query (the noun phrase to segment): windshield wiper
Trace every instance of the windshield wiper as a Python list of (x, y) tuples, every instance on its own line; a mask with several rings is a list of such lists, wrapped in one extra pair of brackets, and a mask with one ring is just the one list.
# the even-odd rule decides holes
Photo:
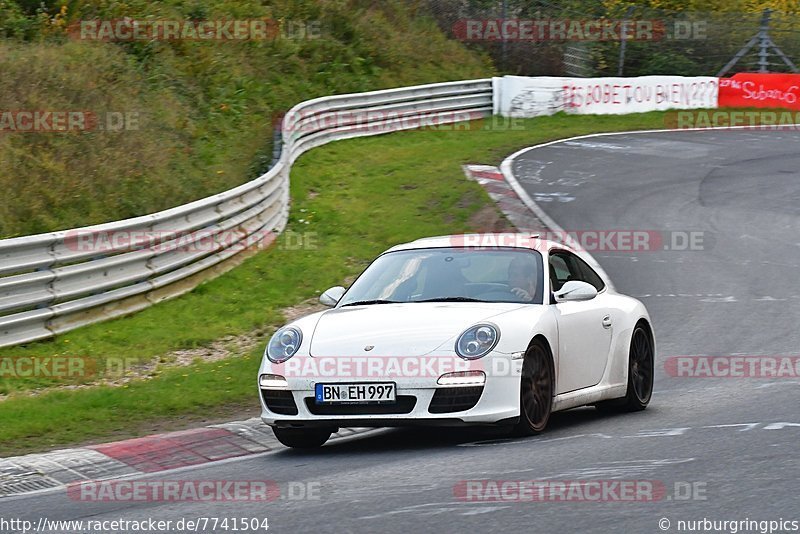
[(357, 301), (344, 304), (340, 307), (351, 306), (362, 305), (383, 304), (402, 303), (398, 301), (383, 300), (381, 299), (377, 299), (375, 300), (371, 300)]
[(442, 297), (422, 300), (414, 301), (411, 302), (487, 302), (485, 301), (473, 298), (457, 296), (452, 297)]

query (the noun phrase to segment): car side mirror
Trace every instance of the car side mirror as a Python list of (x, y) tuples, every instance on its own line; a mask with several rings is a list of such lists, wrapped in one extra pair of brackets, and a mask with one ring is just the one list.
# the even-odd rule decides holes
[(334, 307), (345, 293), (345, 288), (341, 286), (335, 286), (330, 288), (320, 295), (319, 300), (323, 305), (330, 307)]
[(554, 295), (556, 302), (583, 301), (591, 300), (596, 297), (598, 293), (595, 287), (586, 282), (573, 280), (574, 281), (567, 281)]

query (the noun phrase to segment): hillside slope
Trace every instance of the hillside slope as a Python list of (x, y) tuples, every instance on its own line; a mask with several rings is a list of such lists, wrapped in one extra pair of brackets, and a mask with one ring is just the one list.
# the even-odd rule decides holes
[[(196, 2), (166, 1), (107, 2), (103, 0), (51, 1), (44, 11), (37, 2), (1, 0), (0, 9), (0, 111), (82, 112), (107, 128), (64, 133), (4, 131), (0, 119), (0, 237), (10, 237), (98, 223), (157, 211), (233, 187), (264, 172), (272, 157), (272, 128), (277, 115), (301, 100), (324, 95), (492, 75), (490, 61), (445, 38), (432, 21), (398, 0), (289, 0), (270, 2), (270, 7), (253, 0)], [(111, 42), (79, 38), (70, 30), (82, 20), (118, 20), (127, 17), (136, 20), (236, 20), (271, 19), (279, 29), (270, 38), (246, 41), (150, 40)]]

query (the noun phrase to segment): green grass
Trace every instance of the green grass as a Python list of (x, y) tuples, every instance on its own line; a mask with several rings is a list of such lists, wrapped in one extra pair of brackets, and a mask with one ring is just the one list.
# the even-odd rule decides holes
[[(496, 163), (513, 150), (535, 143), (594, 132), (663, 127), (663, 112), (622, 116), (555, 116), (519, 121), (514, 128), (501, 128), (489, 121), (472, 122), (470, 130), (415, 131), (338, 142), (314, 150), (297, 161), (291, 176), (292, 213), (287, 230), (276, 245), (245, 261), (241, 266), (177, 299), (157, 305), (135, 315), (86, 327), (44, 342), (0, 350), (0, 356), (77, 356), (96, 360), (101, 370), (107, 358), (138, 358), (142, 361), (158, 360), (171, 351), (202, 346), (224, 337), (260, 330), (267, 334), (282, 321), (281, 309), (314, 296), (360, 271), (375, 255), (391, 245), (425, 236), (479, 230), (469, 218), (492, 203), (480, 186), (465, 179), (459, 166), (465, 163)], [(6, 379), (0, 382), (0, 392), (11, 396), (0, 404), (0, 455), (136, 434), (190, 420), (234, 414), (244, 406), (258, 406), (254, 383), (261, 351), (257, 350), (215, 363), (198, 363), (190, 368), (170, 368), (167, 361), (152, 379), (131, 382), (127, 387), (96, 387), (46, 392), (30, 397), (30, 389), (65, 383), (54, 379)], [(286, 244), (286, 237), (313, 232), (313, 248), (297, 249)]]
[[(276, 0), (269, 2), (238, 0), (187, 2), (181, 0), (118, 2), (95, 0), (51, 2), (0, 0), (0, 110), (89, 111), (102, 118), (105, 113), (126, 113), (137, 119), (135, 126), (121, 131), (95, 130), (67, 133), (0, 133), (0, 191), (0, 239), (76, 227), (141, 215), (172, 207), (237, 186), (265, 171), (272, 157), (273, 121), (298, 102), (320, 96), (418, 84), (492, 76), (494, 69), (486, 57), (445, 36), (431, 19), (420, 14), (415, 6), (400, 0)], [(135, 20), (230, 20), (268, 18), (295, 23), (319, 23), (322, 35), (313, 39), (277, 39), (239, 42), (177, 41), (120, 42), (77, 41), (66, 36), (68, 24), (87, 19), (116, 20), (128, 17)]]
[(195, 364), (187, 367), (167, 369), (154, 380), (140, 380), (121, 387), (96, 387), (80, 390), (58, 390), (39, 396), (14, 398), (0, 403), (0, 424), (3, 430), (0, 440), (0, 456), (8, 456), (36, 450), (49, 450), (101, 438), (108, 440), (155, 433), (167, 428), (177, 428), (193, 421), (206, 421), (233, 411), (251, 411), (257, 404), (254, 368), (257, 369), (261, 351), (254, 352), (214, 363)]

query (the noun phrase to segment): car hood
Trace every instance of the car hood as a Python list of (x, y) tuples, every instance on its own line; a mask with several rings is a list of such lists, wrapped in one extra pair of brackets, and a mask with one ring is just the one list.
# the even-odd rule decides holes
[[(422, 356), (435, 350), (472, 325), (530, 305), (514, 303), (411, 303), (356, 306), (332, 309), (321, 314), (314, 331), (310, 347), (311, 357), (362, 356)], [(375, 347), (369, 351), (364, 350), (369, 346)]]

